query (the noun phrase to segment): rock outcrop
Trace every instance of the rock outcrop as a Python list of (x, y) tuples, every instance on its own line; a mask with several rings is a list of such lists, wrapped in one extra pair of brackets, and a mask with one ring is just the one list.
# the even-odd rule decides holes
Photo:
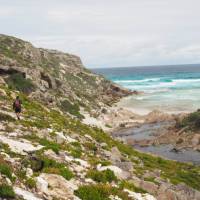
[[(81, 108), (90, 113), (98, 113), (97, 111), (103, 106), (108, 106), (125, 96), (132, 94), (132, 92), (120, 87), (119, 85), (114, 84), (103, 77), (92, 73), (84, 67), (79, 57), (77, 56), (53, 50), (49, 50), (40, 48), (36, 48), (30, 43), (10, 36), (0, 35), (0, 77), (3, 77), (7, 83), (14, 82), (14, 87), (16, 86), (16, 89), (20, 90), (20, 85), (19, 88), (16, 84), (23, 82), (24, 87), (26, 87), (26, 82), (22, 80), (17, 80), (12, 76), (16, 74), (23, 79), (28, 79), (34, 86), (33, 90), (28, 90), (31, 96), (42, 101), (47, 104), (60, 107), (62, 111), (67, 112), (73, 115), (79, 115)], [(65, 109), (65, 105), (69, 107)], [(22, 91), (25, 88), (21, 88)]]

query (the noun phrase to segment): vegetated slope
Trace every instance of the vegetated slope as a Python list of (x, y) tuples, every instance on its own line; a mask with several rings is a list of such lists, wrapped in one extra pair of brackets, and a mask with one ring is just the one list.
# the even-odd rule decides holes
[[(200, 196), (200, 167), (168, 160), (135, 151), (131, 146), (128, 146), (112, 138), (100, 129), (83, 124), (78, 118), (74, 118), (69, 114), (60, 112), (58, 104), (63, 94), (50, 105), (41, 99), (47, 95), (49, 98), (55, 95), (58, 88), (54, 90), (53, 86), (45, 89), (43, 93), (40, 87), (43, 79), (36, 80), (34, 65), (29, 65), (27, 59), (27, 67), (16, 67), (17, 64), (11, 66), (7, 63), (1, 67), (0, 72), (0, 180), (0, 197), (14, 199), (61, 199), (70, 200), (74, 199), (91, 200), (116, 200), (147, 199), (151, 200), (155, 197), (159, 200), (171, 199), (174, 200), (180, 199), (197, 200)], [(18, 122), (12, 110), (12, 102), (18, 94), (23, 101), (23, 112), (22, 119)], [(8, 52), (4, 50), (3, 61), (11, 62), (15, 59), (8, 59), (15, 55), (9, 47)], [(49, 72), (47, 81), (43, 84), (51, 85), (56, 79)], [(22, 61), (17, 55), (14, 62), (26, 62), (25, 57)], [(65, 103), (71, 108), (68, 97)], [(39, 76), (41, 79), (41, 71), (38, 69)], [(20, 51), (20, 46), (16, 54), (18, 55)], [(36, 63), (35, 68), (41, 68)], [(121, 89), (115, 94), (121, 93)], [(49, 83), (49, 79), (53, 79)]]
[(77, 56), (53, 50), (49, 50), (40, 48), (36, 48), (28, 42), (12, 37), (4, 35), (0, 35), (0, 75), (4, 76), (6, 81), (12, 89), (16, 89), (29, 94), (36, 99), (40, 99), (47, 104), (60, 107), (64, 111), (81, 118), (80, 109), (81, 108), (91, 114), (97, 114), (96, 111), (101, 109), (102, 107), (111, 105), (112, 103), (117, 101), (122, 97), (129, 95), (131, 92), (118, 86), (107, 80), (103, 77), (92, 73), (84, 67), (79, 57)]
[[(107, 134), (100, 129), (82, 124), (78, 119), (73, 119), (68, 115), (64, 115), (54, 108), (48, 108), (42, 103), (32, 99), (24, 94), (11, 90), (5, 85), (1, 84), (0, 95), (0, 143), (1, 147), (0, 152), (0, 196), (8, 198), (25, 198), (25, 194), (39, 198), (53, 199), (78, 199), (89, 200), (98, 199), (102, 200), (113, 199), (137, 199), (138, 194), (145, 198), (153, 199), (148, 193), (149, 193), (160, 199), (194, 199), (198, 199), (200, 194), (197, 190), (200, 190), (200, 167), (167, 160), (142, 153), (137, 152), (133, 148), (113, 139)], [(20, 121), (15, 120), (15, 116), (12, 111), (12, 102), (17, 94), (23, 100), (23, 115)]]

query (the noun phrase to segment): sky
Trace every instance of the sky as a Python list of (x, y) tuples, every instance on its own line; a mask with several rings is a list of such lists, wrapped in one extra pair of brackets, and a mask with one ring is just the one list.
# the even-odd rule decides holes
[(200, 0), (0, 0), (0, 33), (14, 36), (32, 42), (34, 46), (55, 49), (70, 53), (75, 54), (80, 56), (85, 66), (90, 68), (99, 67), (112, 67), (135, 66), (187, 64), (200, 63)]

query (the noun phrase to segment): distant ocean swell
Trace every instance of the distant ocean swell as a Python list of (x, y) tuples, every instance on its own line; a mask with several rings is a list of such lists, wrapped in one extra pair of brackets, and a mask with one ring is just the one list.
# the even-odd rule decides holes
[(144, 93), (138, 96), (134, 96), (128, 99), (124, 104), (134, 109), (150, 110), (156, 109), (160, 109), (166, 111), (175, 112), (184, 111), (188, 112), (200, 108), (200, 65), (190, 65), (184, 66), (171, 66), (150, 67), (124, 68), (96, 69), (95, 72), (101, 74), (105, 76), (109, 79), (121, 85), (126, 88), (133, 90), (143, 91)]

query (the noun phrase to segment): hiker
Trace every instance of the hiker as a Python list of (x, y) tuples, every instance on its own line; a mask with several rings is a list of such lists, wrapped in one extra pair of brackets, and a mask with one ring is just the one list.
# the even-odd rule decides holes
[(19, 97), (18, 95), (13, 103), (13, 108), (16, 114), (18, 120), (20, 120), (21, 106), (22, 103)]

